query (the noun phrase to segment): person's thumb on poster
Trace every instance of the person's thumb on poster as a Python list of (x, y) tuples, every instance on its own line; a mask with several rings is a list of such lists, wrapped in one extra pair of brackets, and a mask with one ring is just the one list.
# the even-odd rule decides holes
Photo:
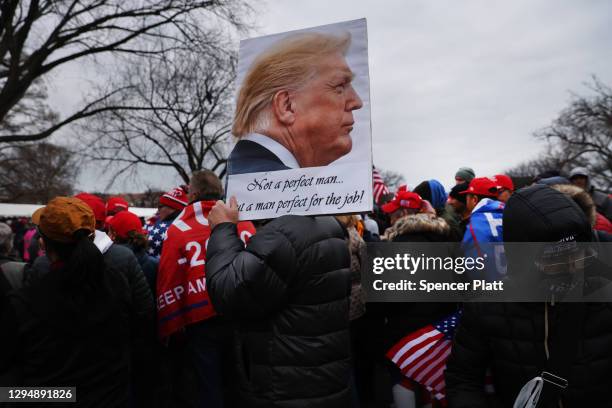
[(237, 223), (239, 215), (237, 199), (233, 196), (229, 199), (229, 204), (224, 203), (222, 200), (218, 200), (212, 208), (208, 215), (208, 219), (211, 229), (213, 229), (218, 225), (226, 222)]

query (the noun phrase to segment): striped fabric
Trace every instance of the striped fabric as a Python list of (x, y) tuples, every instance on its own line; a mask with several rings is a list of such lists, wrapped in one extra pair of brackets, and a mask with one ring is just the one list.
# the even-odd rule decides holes
[(424, 386), (437, 400), (445, 400), (445, 387), (444, 372), (446, 368), (446, 363), (451, 351), (453, 334), (460, 317), (461, 311), (457, 311), (444, 319), (432, 325), (427, 326), (403, 338), (387, 352), (386, 356), (396, 365), (406, 377)]
[(373, 184), (373, 193), (374, 199), (376, 204), (380, 204), (380, 201), (383, 196), (390, 193), (389, 189), (386, 186), (382, 177), (374, 166), (372, 170)]

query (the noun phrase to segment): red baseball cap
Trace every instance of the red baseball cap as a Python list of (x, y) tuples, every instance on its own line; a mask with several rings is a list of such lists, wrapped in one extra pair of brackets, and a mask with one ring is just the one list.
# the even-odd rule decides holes
[(512, 179), (508, 176), (503, 174), (499, 174), (494, 176), (493, 176), (492, 180), (497, 184), (497, 188), (499, 189), (503, 188), (512, 191), (514, 191), (514, 185)]
[(177, 210), (181, 210), (189, 204), (188, 200), (187, 193), (182, 187), (178, 187), (162, 195), (159, 199), (159, 205), (162, 206), (162, 205), (170, 207)]
[(106, 209), (107, 213), (115, 213), (121, 211), (128, 210), (129, 206), (128, 202), (124, 199), (121, 197), (116, 196), (118, 197), (113, 197), (109, 198), (106, 204)]
[(145, 235), (146, 234), (142, 227), (141, 221), (137, 215), (131, 212), (127, 211), (121, 211), (114, 216), (108, 221), (108, 225), (112, 228), (119, 237), (125, 239), (129, 238), (129, 232), (134, 231), (137, 233)]
[(401, 208), (416, 209), (420, 209), (422, 206), (423, 200), (419, 194), (400, 188), (397, 192), (394, 198), (389, 202), (385, 204), (381, 207), (384, 212), (388, 214), (392, 213), (396, 211)]
[(73, 197), (79, 199), (84, 202), (90, 207), (94, 214), (96, 221), (104, 223), (106, 218), (106, 206), (104, 200), (98, 196), (92, 194), (86, 193), (79, 193)]
[(470, 194), (489, 197), (497, 197), (497, 184), (492, 180), (486, 177), (482, 177), (478, 178), (474, 178), (470, 183), (467, 190), (461, 192), (458, 194)]

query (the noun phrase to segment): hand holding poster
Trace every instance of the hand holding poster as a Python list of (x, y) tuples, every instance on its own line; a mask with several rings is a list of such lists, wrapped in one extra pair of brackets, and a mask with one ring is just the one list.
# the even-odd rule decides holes
[(286, 214), (310, 215), (348, 213), (372, 210), (372, 171), (366, 19), (352, 21), (241, 41), (238, 71), (238, 95), (232, 132), (238, 139), (228, 159), (227, 196), (237, 196), (241, 219), (247, 220), (279, 217)]

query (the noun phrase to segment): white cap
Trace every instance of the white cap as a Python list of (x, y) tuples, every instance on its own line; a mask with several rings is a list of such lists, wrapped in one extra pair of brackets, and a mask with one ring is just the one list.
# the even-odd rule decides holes
[(569, 175), (569, 177), (570, 179), (576, 176), (584, 176), (588, 178), (589, 176), (589, 172), (586, 168), (582, 167), (579, 167), (572, 169)]

